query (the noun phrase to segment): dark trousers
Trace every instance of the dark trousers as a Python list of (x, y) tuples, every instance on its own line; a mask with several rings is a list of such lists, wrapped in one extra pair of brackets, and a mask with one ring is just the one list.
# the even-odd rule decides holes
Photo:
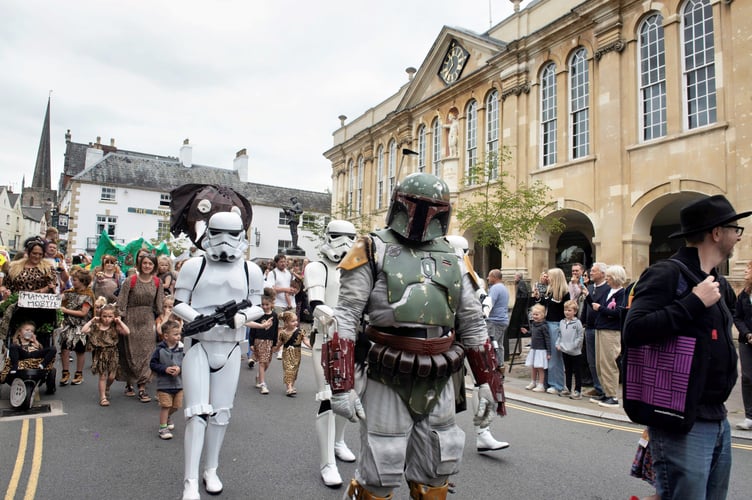
[(745, 417), (748, 419), (752, 419), (752, 346), (748, 344), (739, 343), (739, 353), (741, 368), (741, 389), (743, 404), (745, 412)]
[(578, 355), (570, 355), (562, 352), (562, 355), (565, 372), (565, 383), (568, 390), (572, 393), (572, 378), (574, 377), (575, 386), (574, 390), (581, 393), (582, 387), (582, 354)]

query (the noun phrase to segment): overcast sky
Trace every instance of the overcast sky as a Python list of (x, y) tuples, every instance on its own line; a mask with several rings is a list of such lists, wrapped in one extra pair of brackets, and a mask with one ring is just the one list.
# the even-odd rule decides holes
[(177, 157), (184, 138), (191, 139), (194, 163), (230, 169), (237, 150), (247, 148), (253, 182), (320, 191), (330, 188), (331, 165), (322, 153), (333, 145), (332, 134), (339, 126), (338, 114), (351, 120), (397, 91), (408, 80), (404, 68), (420, 66), (444, 24), (481, 33), (513, 12), (510, 0), (321, 0), (231, 0), (67, 1), (3, 0), (0, 19), (0, 183), (20, 192), (23, 175), (31, 183), (48, 94), (51, 89), (52, 188), (56, 189), (64, 159), (65, 133), (70, 128), (73, 142), (90, 143), (100, 136), (107, 145), (113, 137), (118, 148)]

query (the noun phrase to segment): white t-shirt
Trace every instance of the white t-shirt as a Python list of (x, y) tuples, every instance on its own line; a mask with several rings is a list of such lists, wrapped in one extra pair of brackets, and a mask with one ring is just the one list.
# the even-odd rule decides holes
[[(268, 272), (265, 283), (265, 286), (275, 288), (289, 288), (291, 284), (292, 276), (291, 272), (287, 269), (283, 270), (276, 268)], [(286, 294), (287, 293), (277, 292), (275, 300), (275, 307), (287, 308), (288, 304)], [(290, 294), (290, 305), (294, 308), (296, 305), (294, 294)]]

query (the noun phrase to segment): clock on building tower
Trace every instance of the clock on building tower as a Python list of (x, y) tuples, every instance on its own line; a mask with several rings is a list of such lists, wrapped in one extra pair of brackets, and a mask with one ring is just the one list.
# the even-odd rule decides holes
[(438, 73), (439, 76), (447, 85), (456, 82), (459, 78), (463, 70), (468, 59), (469, 53), (453, 39), (450, 44)]

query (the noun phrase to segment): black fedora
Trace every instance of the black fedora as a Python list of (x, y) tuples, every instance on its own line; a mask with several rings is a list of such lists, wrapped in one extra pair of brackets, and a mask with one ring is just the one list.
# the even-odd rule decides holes
[(749, 216), (752, 212), (749, 211), (738, 214), (724, 195), (715, 195), (695, 202), (681, 209), (680, 214), (680, 220), (681, 230), (670, 235), (669, 238), (677, 238), (709, 230), (715, 227), (724, 225), (733, 221)]

